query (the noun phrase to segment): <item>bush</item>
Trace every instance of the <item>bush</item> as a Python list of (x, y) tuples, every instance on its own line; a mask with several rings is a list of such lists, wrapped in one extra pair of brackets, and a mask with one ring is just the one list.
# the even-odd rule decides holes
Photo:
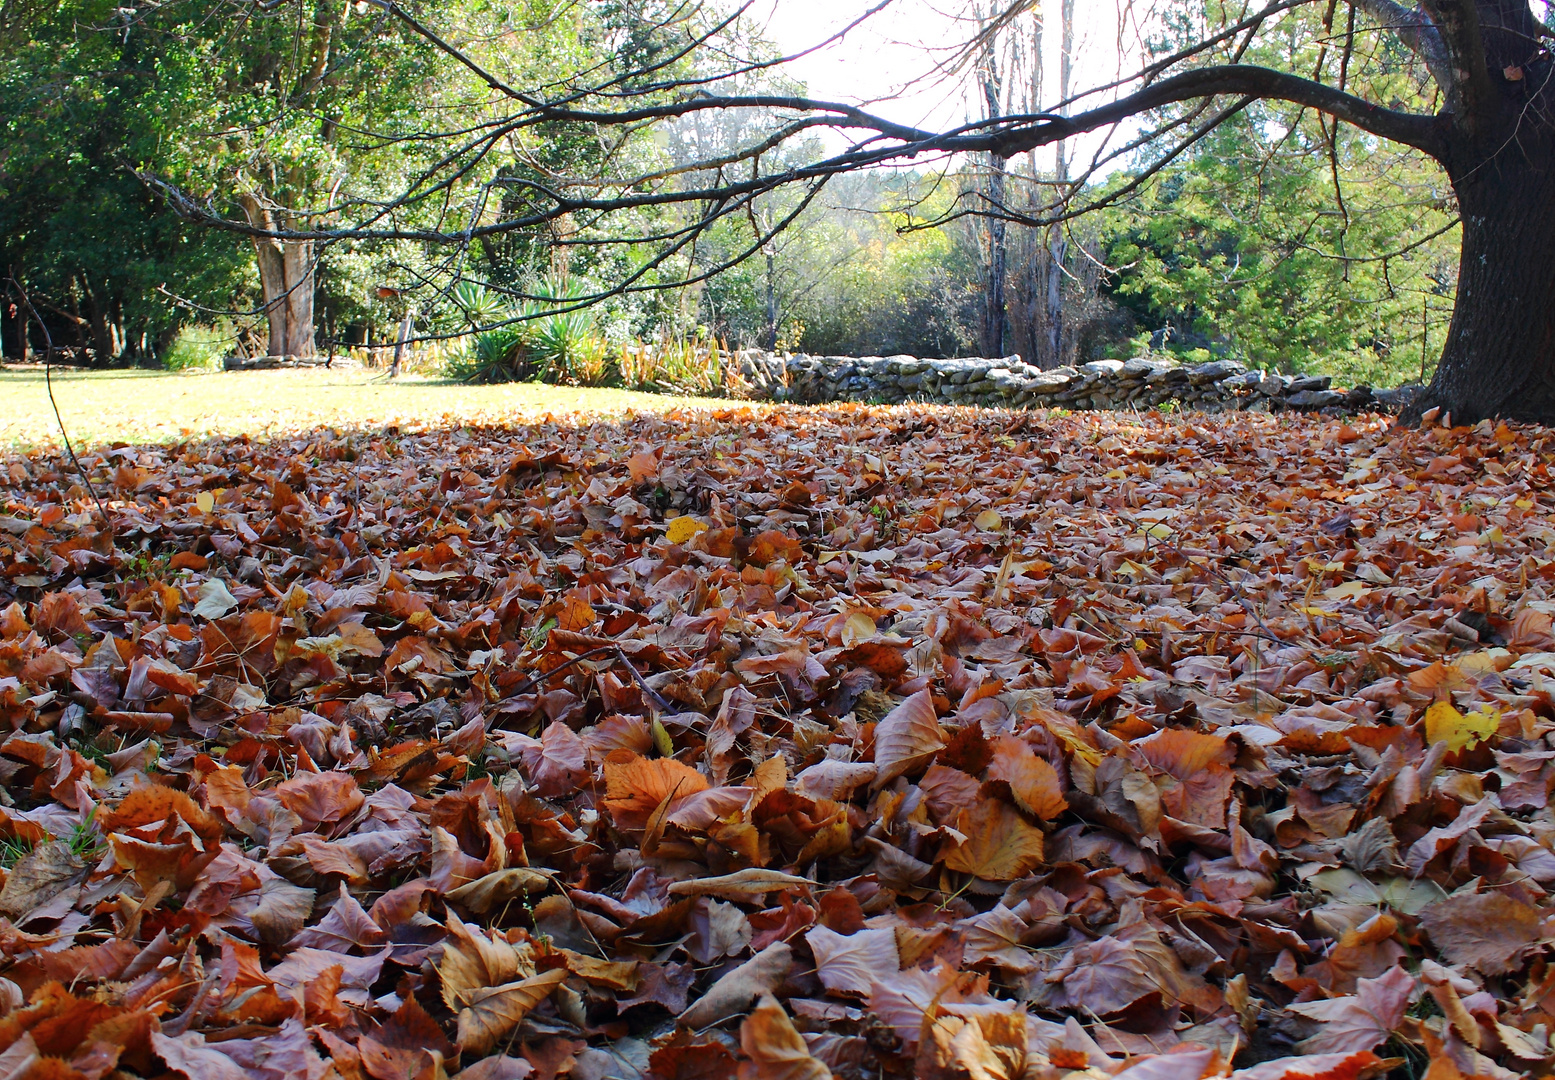
[(739, 388), (731, 383), (739, 380), (737, 368), (732, 364), (725, 365), (725, 358), (732, 359), (726, 344), (710, 338), (704, 341), (700, 335), (677, 337), (662, 335), (657, 342), (634, 344), (623, 348), (618, 361), (622, 382), (629, 388), (655, 392), (700, 395)]
[(589, 293), (580, 282), (561, 282), (551, 279), (537, 291), (539, 298), (516, 307), (478, 284), (463, 282), (455, 288), (453, 300), (472, 327), (503, 321), (507, 324), (473, 333), (469, 348), (451, 361), (445, 370), (448, 376), (462, 381), (490, 382), (537, 380), (582, 385), (603, 385), (613, 378), (609, 345), (595, 326), (595, 311), (588, 306), (553, 312), (548, 309), (578, 301)]
[(164, 370), (175, 372), (206, 371), (219, 370), (224, 354), (231, 348), (235, 336), (231, 329), (218, 326), (187, 326), (181, 329), (173, 344), (159, 359)]

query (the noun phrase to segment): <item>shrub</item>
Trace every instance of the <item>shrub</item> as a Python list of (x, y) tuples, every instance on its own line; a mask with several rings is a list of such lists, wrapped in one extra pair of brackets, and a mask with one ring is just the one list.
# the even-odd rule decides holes
[(223, 355), (233, 345), (234, 335), (230, 329), (217, 326), (187, 326), (181, 329), (173, 344), (160, 358), (162, 366), (166, 371), (179, 372), (216, 370), (220, 368)]

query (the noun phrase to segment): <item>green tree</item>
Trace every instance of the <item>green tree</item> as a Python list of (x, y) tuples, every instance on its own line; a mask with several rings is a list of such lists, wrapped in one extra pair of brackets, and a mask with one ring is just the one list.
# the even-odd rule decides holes
[(230, 238), (184, 222), (129, 171), (127, 153), (144, 136), (136, 124), (159, 96), (144, 74), (156, 64), (140, 34), (99, 29), (112, 24), (119, 9), (107, 2), (21, 8), (7, 4), (0, 29), (0, 253), (12, 313), (6, 328), (6, 348), (17, 357), (43, 341), (36, 325), (28, 335), (29, 305), (49, 326), (57, 347), (81, 350), (103, 364), (121, 358), (148, 360), (161, 353), (200, 306), (225, 309), (243, 297), (246, 259)]
[(1372, 382), (1394, 382), (1420, 372), (1429, 355), (1429, 325), (1450, 310), (1458, 232), (1446, 188), (1421, 155), (1384, 145), (1351, 129), (1325, 130), (1313, 115), (1273, 104), (1251, 108), (1208, 135), (1186, 160), (1118, 205), (1103, 223), (1106, 262), (1119, 269), (1109, 292), (1167, 343), (1184, 348), (1208, 348), (1265, 367), (1289, 371), (1325, 370)]

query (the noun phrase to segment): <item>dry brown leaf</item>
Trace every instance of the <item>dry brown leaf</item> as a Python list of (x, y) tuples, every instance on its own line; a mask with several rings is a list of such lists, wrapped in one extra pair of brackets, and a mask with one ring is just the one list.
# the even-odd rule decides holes
[(832, 1072), (827, 1066), (812, 1056), (804, 1039), (795, 1028), (783, 1008), (770, 993), (763, 993), (740, 1028), (740, 1042), (742, 1051), (750, 1060), (739, 1065), (739, 1080), (831, 1080)]
[(467, 1005), (459, 1011), (457, 1021), (457, 1045), (461, 1051), (478, 1055), (485, 1054), (512, 1031), (530, 1012), (565, 980), (567, 972), (564, 968), (545, 972), (514, 982), (473, 990), (467, 996)]
[(927, 766), (947, 742), (938, 722), (931, 695), (926, 689), (910, 696), (879, 721), (875, 730), (874, 763), (878, 771), (872, 787), (878, 790), (899, 776), (909, 774)]
[(832, 992), (867, 997), (875, 981), (888, 981), (900, 966), (895, 932), (888, 928), (858, 930), (847, 936), (834, 932), (821, 924), (806, 931), (805, 940), (815, 956), (817, 977)]
[(1477, 893), (1451, 896), (1424, 909), (1421, 915), (1422, 924), (1435, 946), (1453, 962), (1468, 965), (1487, 974), (1501, 974), (1517, 969), (1523, 953), (1541, 939), (1544, 914), (1539, 909), (1501, 893)]
[(1026, 875), (1041, 863), (1043, 856), (1043, 832), (1022, 819), (1015, 809), (1000, 801), (989, 799), (959, 813), (956, 828), (966, 839), (948, 850), (943, 857), (947, 869), (995, 881), (1013, 881)]
[(451, 1009), (457, 1009), (473, 1000), (474, 995), (483, 989), (527, 979), (535, 974), (535, 962), (532, 949), (513, 945), (505, 940), (495, 940), (479, 929), (465, 924), (450, 911), (447, 921), (449, 938), (438, 966), (444, 1003)]
[(679, 1017), (680, 1024), (693, 1029), (705, 1028), (745, 1011), (759, 995), (773, 991), (788, 975), (792, 961), (792, 950), (787, 943), (779, 941), (768, 946), (749, 960), (721, 977)]

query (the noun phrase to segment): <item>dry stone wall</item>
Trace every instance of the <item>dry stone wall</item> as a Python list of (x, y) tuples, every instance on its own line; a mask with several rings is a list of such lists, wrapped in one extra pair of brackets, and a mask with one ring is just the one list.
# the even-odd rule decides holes
[(740, 373), (757, 396), (799, 403), (863, 402), (893, 404), (914, 401), (1003, 408), (1144, 409), (1166, 405), (1209, 411), (1386, 411), (1398, 405), (1399, 392), (1334, 388), (1327, 376), (1290, 376), (1250, 370), (1237, 361), (1221, 360), (1189, 366), (1156, 356), (1127, 360), (1103, 360), (1045, 371), (1022, 362), (1019, 357), (933, 360), (906, 356), (860, 358), (778, 354), (750, 351), (740, 354)]

